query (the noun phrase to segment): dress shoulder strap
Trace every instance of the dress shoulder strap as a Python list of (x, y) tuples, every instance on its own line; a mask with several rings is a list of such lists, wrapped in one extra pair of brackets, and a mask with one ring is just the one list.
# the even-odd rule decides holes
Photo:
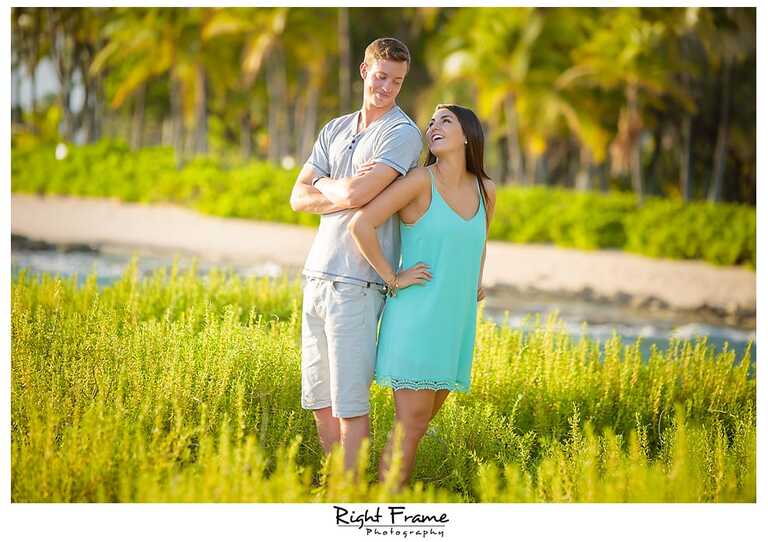
[(476, 177), (477, 183), (476, 183), (478, 194), (482, 205), (484, 208), (486, 204), (483, 190), (481, 189), (481, 185), (482, 181), (480, 177)]
[(429, 171), (432, 186), (434, 187), (435, 181), (434, 171), (433, 170), (434, 164), (427, 166), (428, 173)]

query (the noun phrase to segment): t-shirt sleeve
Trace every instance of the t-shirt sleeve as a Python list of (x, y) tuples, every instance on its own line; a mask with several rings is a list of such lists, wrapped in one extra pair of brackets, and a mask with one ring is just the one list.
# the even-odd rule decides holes
[(321, 174), (325, 176), (330, 176), (329, 144), (330, 138), (329, 139), (330, 121), (321, 130), (315, 142), (311, 154), (305, 163), (312, 166)]
[(420, 131), (411, 124), (404, 123), (395, 126), (383, 134), (381, 139), (376, 147), (372, 161), (383, 163), (388, 165), (403, 175), (417, 165), (422, 146), (422, 137)]

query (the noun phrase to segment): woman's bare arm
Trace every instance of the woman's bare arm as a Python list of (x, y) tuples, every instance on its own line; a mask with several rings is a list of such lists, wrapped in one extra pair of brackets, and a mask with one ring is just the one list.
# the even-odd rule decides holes
[(487, 216), (486, 240), (484, 244), (483, 252), (481, 262), (481, 268), (478, 281), (478, 291), (477, 300), (480, 301), (485, 298), (485, 293), (481, 286), (486, 256), (487, 241), (490, 230), (490, 224), (495, 210), (496, 194), (495, 184), (491, 180), (485, 179), (483, 181), (488, 197), (486, 212)]
[(425, 189), (431, 188), (430, 180), (424, 168), (416, 168), (400, 179), (394, 182), (379, 195), (355, 213), (349, 224), (348, 228), (361, 253), (376, 271), (388, 284), (392, 284), (397, 277), (399, 287), (404, 287), (431, 279), (431, 274), (425, 264), (419, 264), (397, 276), (384, 255), (375, 230), (390, 217), (418, 198)]

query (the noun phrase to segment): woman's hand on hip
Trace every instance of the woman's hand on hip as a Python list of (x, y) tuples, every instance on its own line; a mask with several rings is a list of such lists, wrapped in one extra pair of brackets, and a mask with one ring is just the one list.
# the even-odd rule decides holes
[(432, 275), (428, 265), (422, 262), (420, 262), (410, 268), (400, 272), (397, 275), (398, 288), (404, 288), (416, 284), (422, 284), (432, 279)]

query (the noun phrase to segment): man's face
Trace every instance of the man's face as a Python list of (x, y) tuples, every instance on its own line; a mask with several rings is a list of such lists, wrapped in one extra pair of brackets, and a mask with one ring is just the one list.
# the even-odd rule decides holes
[(361, 64), (360, 70), (364, 86), (364, 104), (370, 107), (384, 109), (392, 106), (402, 87), (408, 68), (407, 63), (388, 60), (375, 60), (369, 65)]

